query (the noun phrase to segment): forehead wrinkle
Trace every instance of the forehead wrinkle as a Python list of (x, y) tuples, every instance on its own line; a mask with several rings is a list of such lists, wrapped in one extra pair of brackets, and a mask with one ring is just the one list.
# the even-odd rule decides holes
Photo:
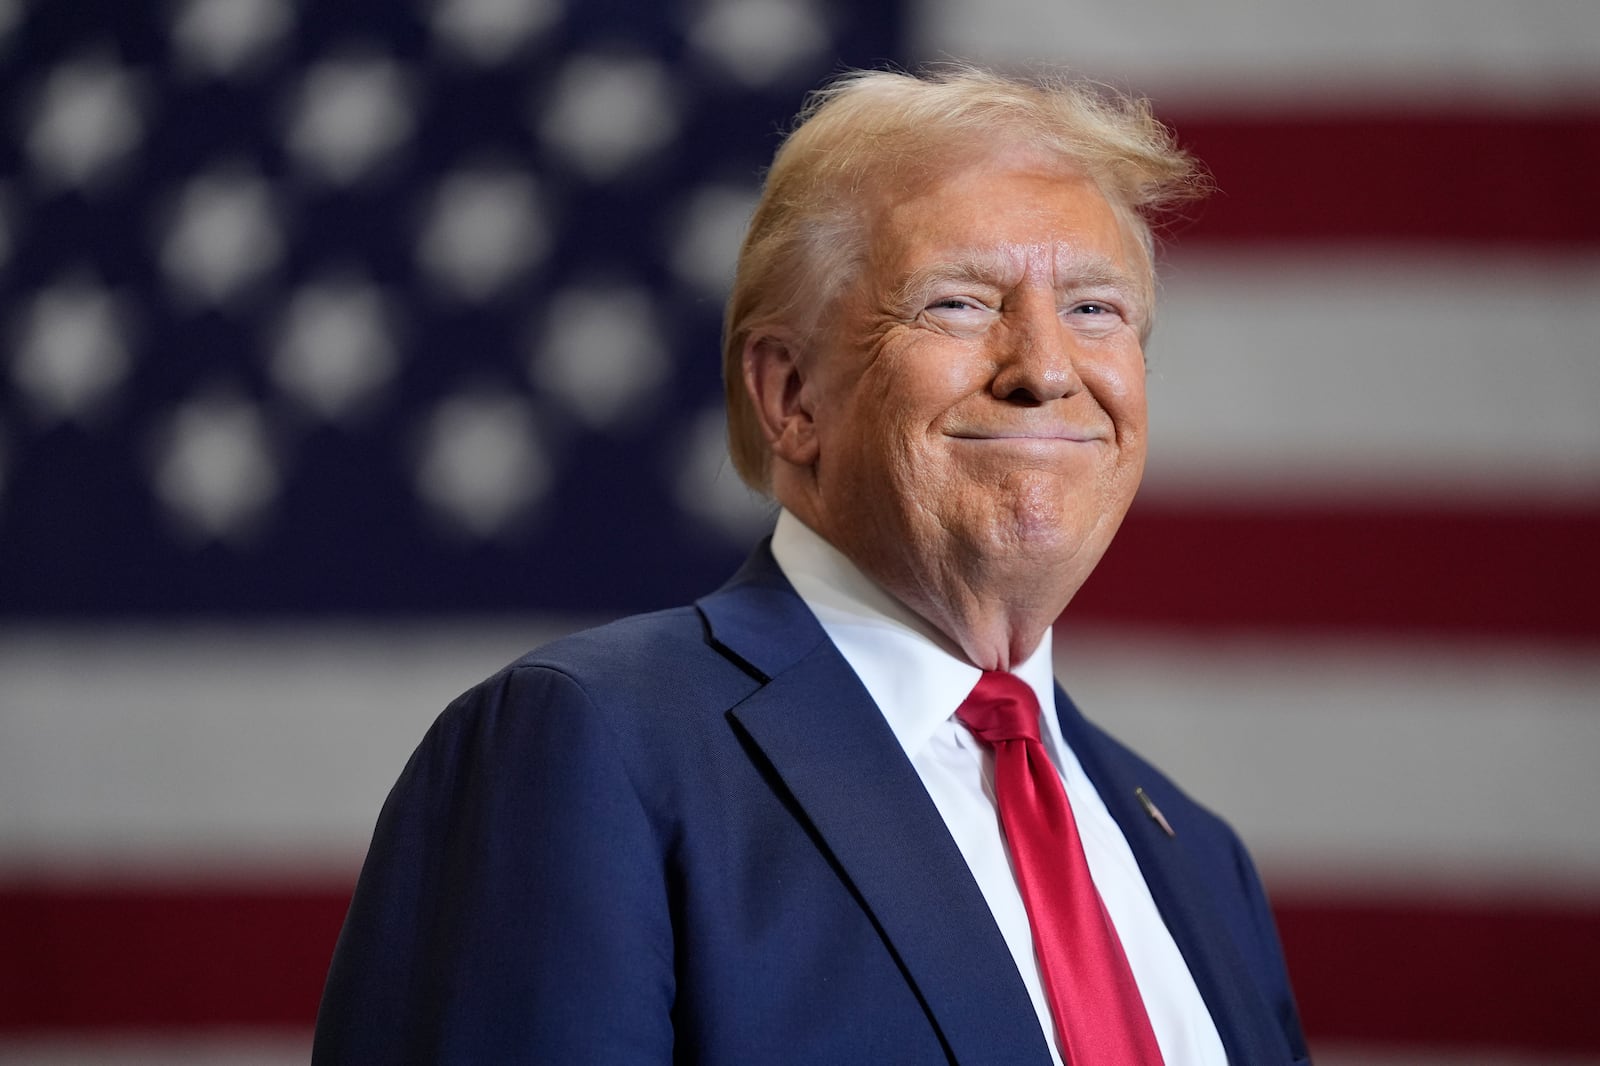
[(932, 288), (943, 283), (962, 283), (1011, 289), (1033, 270), (1050, 270), (1052, 288), (1059, 293), (1091, 288), (1110, 288), (1131, 296), (1142, 296), (1145, 287), (1138, 277), (1115, 259), (1100, 253), (1087, 253), (1069, 244), (1056, 244), (1052, 254), (1046, 244), (965, 250), (908, 272), (889, 290), (890, 301), (897, 306), (921, 299)]
[(1070, 244), (1057, 245), (1052, 265), (1055, 285), (1058, 289), (1075, 288), (1090, 286), (1118, 288), (1136, 292), (1143, 288), (1138, 276), (1117, 259), (1100, 252), (1087, 252)]

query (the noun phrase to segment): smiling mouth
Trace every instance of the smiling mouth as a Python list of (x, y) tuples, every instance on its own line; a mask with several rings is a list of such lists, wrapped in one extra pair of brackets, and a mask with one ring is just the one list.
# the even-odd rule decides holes
[(1056, 443), (1076, 444), (1096, 442), (1105, 439), (1103, 434), (1066, 428), (1062, 429), (1031, 431), (1002, 431), (984, 432), (962, 431), (949, 434), (956, 439), (983, 442), (1027, 444), (1034, 443), (1045, 445)]

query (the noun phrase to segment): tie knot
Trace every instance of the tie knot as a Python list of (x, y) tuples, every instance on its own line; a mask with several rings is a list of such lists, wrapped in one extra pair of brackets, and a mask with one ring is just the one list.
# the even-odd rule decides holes
[(985, 671), (972, 691), (956, 712), (958, 718), (980, 741), (992, 745), (1005, 740), (1039, 740), (1039, 703), (1031, 687), (1013, 674), (996, 671)]

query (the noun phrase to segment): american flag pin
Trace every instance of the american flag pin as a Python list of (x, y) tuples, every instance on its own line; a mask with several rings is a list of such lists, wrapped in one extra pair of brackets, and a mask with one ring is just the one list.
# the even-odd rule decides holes
[(1169, 838), (1175, 837), (1175, 833), (1170, 824), (1162, 813), (1142, 787), (1136, 787), (1135, 795), (1148, 816), (1160, 827)]

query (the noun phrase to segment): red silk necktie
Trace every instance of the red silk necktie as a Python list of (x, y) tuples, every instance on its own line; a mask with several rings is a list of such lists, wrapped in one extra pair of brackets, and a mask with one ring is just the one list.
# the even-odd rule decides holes
[(1012, 674), (987, 670), (956, 713), (960, 721), (994, 753), (995, 791), (1002, 828), (1030, 922), (1045, 992), (1053, 1015), (1062, 1057), (1069, 1066), (1159, 1066), (1162, 1060), (1147, 1013), (1118, 936), (1092, 880), (1071, 809), (1059, 776), (1040, 742), (1038, 702), (1031, 687)]

